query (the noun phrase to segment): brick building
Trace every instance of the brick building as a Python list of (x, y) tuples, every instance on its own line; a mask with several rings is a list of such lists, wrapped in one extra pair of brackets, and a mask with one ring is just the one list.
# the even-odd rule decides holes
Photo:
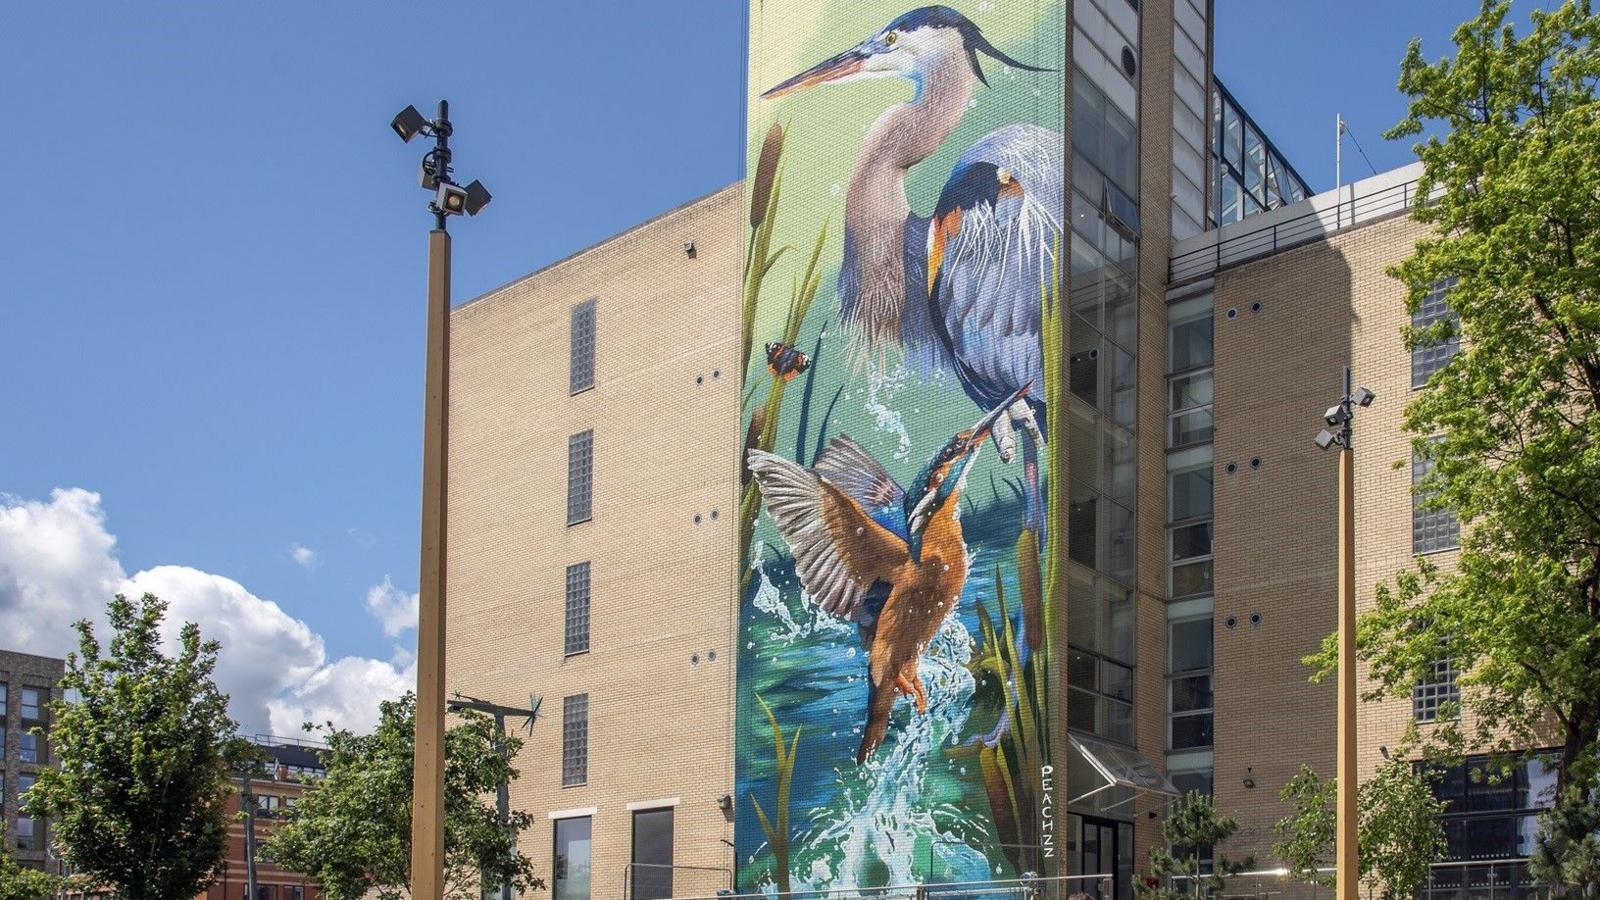
[[(1311, 685), (1302, 661), (1336, 625), (1334, 460), (1310, 442), (1348, 364), (1380, 400), (1363, 414), (1357, 476), (1358, 602), (1371, 604), (1374, 586), (1423, 552), (1450, 566), (1457, 540), (1452, 518), (1414, 507), (1409, 439), (1399, 427), (1407, 397), (1445, 357), (1403, 348), (1404, 288), (1384, 274), (1423, 234), (1408, 216), (1418, 170), (1407, 167), (1315, 196), (1212, 72), (1212, 5), (1194, 0), (1081, 0), (1066, 12), (1064, 128), (1072, 138), (1072, 291), (1080, 290), (1079, 242), (1124, 243), (1129, 332), (1105, 339), (1071, 359), (1117, 383), (1128, 418), (1054, 458), (1095, 490), (1126, 518), (1055, 521), (1070, 550), (1073, 530), (1107, 538), (1111, 557), (1071, 553), (1054, 638), (1070, 650), (1063, 686), (1060, 796), (1051, 839), (1063, 872), (1107, 877), (1081, 884), (1092, 895), (1126, 898), (1158, 835), (1160, 808), (1177, 790), (1207, 790), (1243, 827), (1223, 850), (1273, 870), (1273, 824), (1286, 813), (1277, 792), (1302, 764), (1333, 774), (1334, 684)], [(745, 184), (730, 185), (462, 305), (452, 312), (447, 689), (502, 701), (542, 694), (544, 713), (521, 752), (511, 804), (534, 815), (527, 852), (550, 877), (555, 898), (709, 896), (721, 888), (760, 889), (767, 846), (755, 822), (740, 745), (767, 734), (767, 720), (749, 714), (770, 660), (745, 631), (755, 616), (787, 616), (799, 635), (813, 606), (743, 602), (740, 526), (746, 252), (751, 218)], [(1516, 886), (1544, 776), (1530, 771), (1492, 798), (1452, 779), (1451, 855), (1475, 865), (1440, 867), (1440, 896), (1462, 884)], [(1360, 712), (1361, 771), (1370, 774), (1409, 722), (1427, 724), (1451, 695), (1454, 674), (1447, 661), (1411, 702), (1364, 704)], [(1085, 148), (1105, 130), (1138, 158), (1119, 172)], [(1264, 875), (1253, 890), (1293, 894), (1310, 890)], [(811, 847), (829, 840), (831, 821), (799, 826)], [(932, 861), (943, 838), (925, 833), (909, 853)], [(836, 686), (819, 675), (806, 700), (825, 705)], [(870, 780), (843, 765), (835, 776), (846, 789)], [(765, 128), (752, 94), (751, 132)], [(1073, 402), (1091, 422), (1101, 411)]]
[[(326, 773), (320, 745), (298, 739), (258, 735), (252, 740), (266, 758), (260, 775), (247, 780), (239, 776), (231, 778), (235, 790), (226, 799), (226, 812), (230, 819), (226, 856), (215, 883), (195, 900), (248, 900), (247, 849), (247, 829), (253, 826), (258, 847), (272, 831), (279, 816), (294, 805), (312, 782)], [(255, 900), (322, 900), (316, 882), (301, 874), (279, 868), (265, 855), (257, 853)], [(254, 806), (254, 816), (241, 819), (233, 818), (248, 805)]]
[[(50, 700), (60, 698), (58, 685), (64, 673), (64, 660), (0, 649), (0, 818), (3, 822), (8, 851), (23, 864), (37, 868), (54, 869), (49, 847), (48, 823), (22, 814), (22, 797), (33, 784), (37, 773), (52, 764), (48, 737)], [(43, 737), (29, 733), (37, 727), (47, 731)]]

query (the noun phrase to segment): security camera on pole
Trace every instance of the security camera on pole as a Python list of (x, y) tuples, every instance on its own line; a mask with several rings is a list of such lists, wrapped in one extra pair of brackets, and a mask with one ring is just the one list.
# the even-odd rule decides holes
[(1366, 387), (1352, 388), (1351, 368), (1346, 366), (1343, 371), (1343, 393), (1338, 403), (1325, 412), (1325, 422), (1338, 431), (1321, 430), (1313, 440), (1321, 450), (1339, 446), (1338, 581), (1339, 602), (1338, 625), (1337, 750), (1336, 781), (1336, 900), (1358, 900), (1357, 842), (1356, 705), (1354, 526), (1353, 409), (1370, 406), (1376, 395)]
[(435, 221), (429, 237), (422, 515), (417, 660), (417, 693), (412, 821), (411, 896), (430, 900), (444, 896), (444, 825), (445, 619), (448, 369), (450, 288), (450, 239), (446, 228), (449, 215), (476, 215), (491, 199), (489, 192), (476, 180), (463, 187), (452, 181), (448, 103), (440, 100), (437, 118), (427, 121), (413, 105), (405, 108), (391, 121), (391, 127), (404, 142), (419, 134), (435, 138), (435, 146), (422, 159), (420, 185), (435, 194), (428, 207)]

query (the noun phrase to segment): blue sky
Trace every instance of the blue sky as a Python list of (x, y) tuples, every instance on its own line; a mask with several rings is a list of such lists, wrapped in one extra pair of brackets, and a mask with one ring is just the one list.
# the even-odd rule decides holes
[[(460, 175), (483, 178), (496, 200), (481, 218), (453, 224), (458, 303), (741, 175), (743, 2), (731, 0), (455, 3), (446, 28), (429, 29), (427, 6), (400, 3), (112, 4), (62, 1), (0, 8), (0, 103), (9, 123), (8, 215), (0, 219), (4, 286), (0, 309), (0, 494), (43, 503), (57, 487), (94, 490), (126, 573), (173, 563), (232, 578), (321, 633), (330, 656), (390, 657), (395, 644), (362, 605), (367, 589), (389, 577), (402, 592), (416, 589), (426, 195), (414, 186), (419, 147), (400, 145), (386, 125), (398, 108), (451, 99)], [(1477, 10), (1476, 0), (1410, 3), (1217, 0), (1217, 72), (1316, 190), (1331, 187), (1333, 114), (1342, 112), (1379, 171), (1409, 161), (1409, 149), (1378, 137), (1404, 110), (1392, 86), (1405, 41), (1417, 34), (1438, 57), (1454, 24)], [(1346, 173), (1366, 174), (1364, 162), (1347, 146)], [(315, 553), (306, 566), (292, 558), (295, 544)]]

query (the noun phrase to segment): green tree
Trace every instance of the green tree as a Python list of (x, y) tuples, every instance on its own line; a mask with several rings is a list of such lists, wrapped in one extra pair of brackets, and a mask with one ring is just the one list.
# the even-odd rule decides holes
[[(1400, 66), (1399, 89), (1409, 97), (1408, 113), (1388, 137), (1425, 136), (1415, 147), (1424, 168), (1413, 218), (1431, 228), (1412, 256), (1390, 271), (1408, 287), (1408, 308), (1414, 312), (1428, 291), (1447, 283), (1453, 318), (1406, 332), (1411, 347), (1460, 339), (1459, 353), (1408, 404), (1404, 418), (1417, 454), (1433, 465), (1419, 489), (1433, 507), (1454, 509), (1467, 527), (1457, 568), (1445, 573), (1421, 566), (1384, 587), (1358, 627), (1358, 650), (1382, 696), (1406, 697), (1446, 649), (1462, 671), (1460, 715), (1431, 728), (1430, 742), (1441, 748), (1476, 748), (1505, 753), (1548, 743), (1551, 725), (1560, 748), (1559, 794), (1576, 788), (1580, 804), (1594, 797), (1600, 730), (1600, 129), (1595, 92), (1600, 76), (1600, 19), (1587, 0), (1533, 12), (1523, 35), (1508, 23), (1510, 2), (1484, 2), (1478, 15), (1454, 30), (1454, 54), (1429, 63), (1414, 40)], [(1330, 642), (1320, 660), (1330, 670), (1335, 659)]]
[[(399, 700), (382, 703), (378, 728), (371, 735), (361, 735), (323, 725), (327, 746), (326, 775), (312, 784), (265, 843), (265, 851), (282, 866), (317, 878), (329, 900), (357, 900), (373, 890), (381, 900), (409, 897), (415, 696), (409, 693)], [(493, 884), (508, 876), (518, 892), (544, 888), (544, 881), (534, 876), (531, 862), (516, 848), (516, 836), (532, 823), (527, 813), (512, 811), (508, 829), (500, 827), (494, 803), (482, 799), (519, 774), (510, 764), (522, 743), (514, 734), (505, 736), (506, 755), (499, 751), (492, 718), (466, 710), (445, 735), (445, 858), (447, 898), (475, 898), (480, 877)]]
[(1586, 800), (1576, 791), (1570, 791), (1541, 817), (1541, 827), (1529, 865), (1531, 873), (1543, 883), (1566, 886), (1568, 895), (1585, 900), (1600, 898), (1600, 805), (1592, 799)]
[(4, 821), (0, 821), (0, 900), (50, 900), (62, 885), (62, 879), (42, 871), (22, 866), (10, 853), (10, 845), (6, 840)]
[[(1399, 755), (1380, 766), (1372, 778), (1358, 786), (1358, 875), (1382, 900), (1400, 900), (1414, 896), (1426, 881), (1431, 865), (1443, 858), (1446, 848), (1443, 827), (1438, 818), (1445, 806), (1432, 792), (1428, 779)], [(1280, 839), (1273, 852), (1288, 865), (1291, 877), (1311, 883), (1333, 885), (1336, 879), (1317, 870), (1333, 864), (1336, 839), (1335, 779), (1324, 780), (1306, 765), (1285, 787), (1280, 795), (1294, 810), (1274, 826)]]
[(1290, 878), (1307, 883), (1331, 886), (1335, 880), (1331, 874), (1318, 871), (1332, 865), (1336, 840), (1335, 795), (1335, 780), (1324, 780), (1310, 767), (1303, 764), (1299, 772), (1285, 784), (1279, 796), (1293, 811), (1274, 825), (1274, 829), (1279, 838), (1273, 849), (1273, 854), (1287, 866)]
[(167, 606), (148, 593), (136, 604), (118, 594), (106, 608), (112, 633), (108, 651), (103, 653), (88, 621), (78, 621), (79, 651), (69, 655), (62, 688), (75, 702), (53, 701), (51, 737), (60, 767), (41, 771), (25, 802), (31, 815), (54, 819), (53, 832), (68, 864), (90, 882), (111, 887), (125, 900), (166, 900), (197, 895), (211, 884), (224, 855), (227, 833), (228, 751), (236, 745), (236, 723), (227, 716), (227, 699), (211, 681), (219, 644), (202, 640), (197, 626), (187, 622), (180, 631), (175, 656), (162, 653), (160, 630)]
[[(1153, 847), (1150, 853), (1150, 868), (1155, 884), (1137, 884), (1136, 890), (1141, 900), (1197, 900), (1223, 894), (1227, 879), (1253, 864), (1252, 858), (1236, 863), (1215, 852), (1215, 846), (1233, 835), (1239, 828), (1236, 820), (1219, 812), (1208, 794), (1191, 790), (1169, 807), (1162, 828), (1164, 845)], [(1182, 879), (1174, 886), (1173, 879)]]

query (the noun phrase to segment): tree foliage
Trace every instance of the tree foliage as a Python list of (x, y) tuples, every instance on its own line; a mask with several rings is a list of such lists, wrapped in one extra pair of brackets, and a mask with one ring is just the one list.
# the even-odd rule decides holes
[(23, 866), (12, 856), (3, 821), (0, 821), (0, 900), (50, 900), (64, 885), (64, 879), (39, 870)]
[[(1556, 742), (1561, 747), (1559, 790), (1578, 789), (1580, 802), (1594, 796), (1600, 734), (1600, 106), (1595, 101), (1600, 72), (1600, 19), (1584, 0), (1549, 11), (1535, 9), (1522, 35), (1508, 23), (1510, 2), (1484, 2), (1478, 15), (1455, 29), (1453, 54), (1430, 64), (1414, 40), (1401, 64), (1399, 89), (1409, 97), (1408, 115), (1388, 134), (1392, 138), (1430, 134), (1415, 146), (1424, 167), (1413, 217), (1432, 229), (1411, 257), (1390, 271), (1408, 287), (1408, 308), (1414, 312), (1428, 292), (1445, 283), (1453, 318), (1406, 332), (1413, 348), (1459, 339), (1460, 349), (1411, 401), (1404, 416), (1416, 453), (1433, 465), (1419, 488), (1433, 507), (1455, 509), (1466, 526), (1458, 565), (1445, 572), (1422, 566), (1378, 590), (1376, 606), (1358, 622), (1358, 651), (1381, 695), (1406, 697), (1446, 648), (1461, 672), (1461, 709), (1429, 730), (1434, 747), (1512, 752)], [(1336, 663), (1331, 638), (1318, 660), (1327, 671)]]
[(1569, 790), (1565, 796), (1541, 817), (1541, 826), (1529, 864), (1530, 872), (1543, 883), (1564, 886), (1569, 897), (1593, 900), (1600, 897), (1600, 804), (1593, 798), (1584, 799), (1578, 790)]
[[(382, 703), (379, 726), (371, 735), (359, 735), (327, 725), (322, 728), (328, 747), (325, 776), (311, 785), (266, 843), (266, 850), (280, 865), (318, 879), (328, 900), (357, 900), (372, 891), (382, 900), (398, 900), (409, 895), (415, 696), (409, 693), (399, 700)], [(480, 874), (493, 884), (508, 876), (519, 893), (544, 888), (544, 881), (534, 876), (530, 860), (516, 849), (515, 835), (528, 828), (532, 821), (525, 812), (512, 811), (508, 830), (501, 828), (493, 801), (482, 799), (518, 776), (507, 760), (514, 759), (522, 740), (507, 734), (505, 756), (499, 750), (492, 718), (467, 710), (445, 736), (445, 860), (447, 899), (476, 897)]]
[[(1382, 764), (1371, 779), (1360, 784), (1357, 791), (1358, 823), (1358, 869), (1361, 880), (1376, 889), (1382, 900), (1412, 898), (1427, 879), (1431, 865), (1445, 857), (1445, 833), (1438, 817), (1445, 805), (1435, 797), (1426, 777), (1399, 756)], [(1279, 796), (1291, 805), (1292, 812), (1274, 826), (1280, 839), (1273, 852), (1289, 866), (1290, 878), (1330, 886), (1336, 882), (1330, 873), (1318, 871), (1333, 865), (1336, 840), (1336, 779), (1324, 780), (1309, 767), (1304, 765)]]
[(1164, 844), (1153, 847), (1150, 853), (1150, 871), (1153, 881), (1136, 885), (1138, 896), (1143, 900), (1200, 900), (1206, 896), (1222, 896), (1228, 878), (1241, 872), (1253, 863), (1252, 859), (1236, 862), (1215, 852), (1215, 846), (1233, 835), (1239, 828), (1236, 820), (1219, 812), (1208, 794), (1191, 790), (1168, 807), (1162, 828)]
[(62, 688), (75, 702), (53, 701), (51, 736), (59, 767), (41, 771), (26, 800), (30, 815), (54, 819), (53, 832), (69, 866), (93, 883), (110, 886), (125, 900), (166, 900), (200, 894), (211, 884), (225, 853), (227, 831), (228, 759), (237, 744), (235, 723), (227, 714), (228, 699), (211, 681), (219, 644), (203, 640), (193, 622), (182, 626), (173, 656), (162, 653), (160, 630), (167, 606), (147, 593), (137, 604), (118, 594), (107, 606), (112, 639), (104, 653), (88, 621), (78, 621), (79, 650), (68, 657)]

